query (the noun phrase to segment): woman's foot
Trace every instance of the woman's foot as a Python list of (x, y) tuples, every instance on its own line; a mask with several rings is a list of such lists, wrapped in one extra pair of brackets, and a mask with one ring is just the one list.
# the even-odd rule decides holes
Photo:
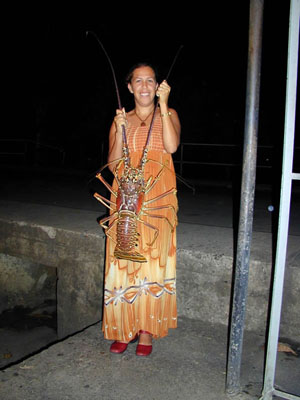
[(141, 356), (147, 356), (151, 354), (152, 350), (152, 336), (150, 332), (141, 330), (139, 333), (139, 343), (136, 350), (136, 355)]
[(110, 351), (110, 352), (119, 354), (124, 352), (127, 348), (128, 347), (128, 343), (116, 341), (115, 341), (111, 344)]
[(115, 341), (111, 344), (110, 351), (110, 352), (114, 353), (119, 354), (123, 353), (127, 348), (129, 343), (134, 343), (138, 339), (138, 335), (136, 335), (136, 336), (132, 341), (128, 342)]

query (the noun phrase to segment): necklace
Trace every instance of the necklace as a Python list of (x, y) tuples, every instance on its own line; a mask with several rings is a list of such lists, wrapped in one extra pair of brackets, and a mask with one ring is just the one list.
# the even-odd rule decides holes
[(137, 115), (136, 110), (134, 110), (135, 115), (136, 115), (141, 122), (140, 126), (146, 126), (146, 122), (147, 120), (153, 112), (153, 109), (151, 112), (144, 120), (140, 118), (138, 114)]

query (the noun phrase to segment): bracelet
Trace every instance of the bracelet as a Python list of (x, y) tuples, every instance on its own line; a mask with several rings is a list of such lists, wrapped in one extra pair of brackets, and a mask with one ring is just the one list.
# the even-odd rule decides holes
[(167, 116), (171, 116), (173, 114), (169, 111), (165, 113), (163, 113), (162, 112), (161, 117)]

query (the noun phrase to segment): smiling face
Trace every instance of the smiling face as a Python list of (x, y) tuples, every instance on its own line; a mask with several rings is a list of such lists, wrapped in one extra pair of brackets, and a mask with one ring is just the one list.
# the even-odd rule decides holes
[(152, 68), (148, 66), (141, 66), (143, 67), (136, 68), (133, 72), (131, 80), (128, 86), (129, 91), (134, 94), (135, 100), (139, 105), (144, 106), (148, 106), (152, 104), (154, 99), (156, 90), (158, 86), (156, 81), (155, 74)]

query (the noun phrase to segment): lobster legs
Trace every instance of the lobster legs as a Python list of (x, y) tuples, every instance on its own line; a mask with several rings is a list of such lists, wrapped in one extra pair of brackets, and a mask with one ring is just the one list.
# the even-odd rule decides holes
[[(147, 160), (146, 162), (153, 162), (161, 166), (155, 177), (151, 176), (145, 182), (144, 177), (144, 172), (142, 168), (132, 168), (125, 165), (124, 171), (120, 172), (121, 166), (125, 159), (120, 159), (104, 165), (96, 176), (101, 181), (111, 194), (111, 199), (109, 200), (97, 193), (93, 194), (95, 198), (111, 211), (109, 216), (102, 219), (98, 222), (103, 228), (107, 237), (111, 239), (115, 244), (114, 256), (119, 259), (123, 259), (142, 263), (148, 261), (143, 255), (136, 251), (139, 243), (140, 235), (138, 232), (138, 224), (143, 225), (154, 232), (146, 244), (149, 248), (154, 244), (160, 232), (159, 228), (148, 221), (152, 219), (161, 219), (168, 225), (171, 232), (173, 232), (177, 222), (176, 208), (171, 204), (153, 205), (168, 196), (176, 196), (177, 190), (172, 188), (154, 197), (148, 198), (151, 191), (159, 181), (162, 175), (166, 169), (170, 171), (166, 165), (154, 160)], [(113, 172), (118, 190), (116, 190), (105, 180), (101, 174), (102, 170), (115, 162), (117, 164)], [(148, 197), (147, 201), (145, 198), (146, 194)], [(170, 212), (171, 216), (165, 213)], [(163, 211), (161, 215), (158, 211)]]

